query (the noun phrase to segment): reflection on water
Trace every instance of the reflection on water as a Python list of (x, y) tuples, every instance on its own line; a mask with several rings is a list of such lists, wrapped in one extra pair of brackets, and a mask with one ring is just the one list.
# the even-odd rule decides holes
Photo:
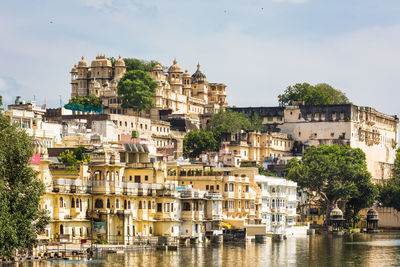
[(202, 267), (221, 266), (231, 267), (248, 266), (380, 266), (400, 266), (400, 235), (378, 234), (372, 235), (358, 234), (347, 237), (340, 237), (329, 235), (300, 238), (290, 238), (281, 242), (269, 242), (265, 244), (258, 244), (250, 243), (237, 245), (185, 247), (181, 248), (177, 251), (165, 252), (150, 250), (131, 251), (124, 254), (116, 254), (98, 255), (94, 261), (89, 262), (83, 260), (42, 262), (29, 262), (8, 266), (30, 266), (34, 267), (43, 266), (49, 267), (64, 266), (135, 266), (139, 267), (160, 266)]

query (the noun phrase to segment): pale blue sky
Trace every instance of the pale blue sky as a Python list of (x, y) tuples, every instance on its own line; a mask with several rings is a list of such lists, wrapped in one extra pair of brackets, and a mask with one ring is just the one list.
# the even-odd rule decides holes
[(20, 0), (8, 1), (2, 0), (0, 4), (0, 92), (6, 103), (12, 102), (17, 94), (29, 100), (35, 95), (40, 104), (46, 96), (48, 106), (58, 106), (59, 94), (66, 102), (70, 95), (69, 70), (83, 55), (90, 61), (98, 54), (159, 60), (163, 65), (171, 65), (175, 56), (182, 68), (194, 72), (198, 61), (210, 82), (222, 82), (228, 85), (228, 101), (230, 105), (243, 106), (277, 106), (277, 96), (289, 85), (299, 82), (321, 83), (326, 82), (344, 91), (355, 104), (372, 106), (385, 113), (399, 114), (398, 105), (400, 78), (400, 0), (251, 0), (247, 1), (227, 0), (218, 1), (130, 0), (71, 0), (67, 1), (45, 0)]

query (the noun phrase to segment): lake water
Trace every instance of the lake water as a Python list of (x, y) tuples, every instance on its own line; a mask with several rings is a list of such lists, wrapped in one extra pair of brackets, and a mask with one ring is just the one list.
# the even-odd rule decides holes
[(310, 237), (298, 238), (291, 237), (284, 241), (274, 242), (269, 241), (265, 244), (250, 243), (233, 245), (184, 247), (176, 251), (167, 252), (151, 250), (140, 250), (130, 251), (123, 254), (107, 254), (97, 255), (94, 261), (86, 262), (82, 260), (70, 261), (26, 262), (22, 264), (15, 264), (7, 266), (94, 266), (135, 266), (186, 267), (193, 266), (200, 267), (223, 266), (229, 267), (250, 266), (380, 266), (400, 266), (400, 234), (357, 234), (347, 237), (340, 237), (329, 235), (318, 235)]

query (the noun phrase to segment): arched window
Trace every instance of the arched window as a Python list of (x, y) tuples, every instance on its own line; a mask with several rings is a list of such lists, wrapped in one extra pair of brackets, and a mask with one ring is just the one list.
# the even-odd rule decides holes
[(275, 199), (272, 199), (272, 202), (271, 207), (274, 208), (275, 208)]
[(64, 228), (62, 224), (60, 226), (60, 235), (63, 235), (64, 233)]
[(95, 202), (95, 208), (103, 208), (103, 200), (101, 199), (96, 199)]
[(231, 183), (229, 185), (229, 191), (232, 192), (234, 191), (234, 185), (235, 184)]
[(82, 204), (82, 199), (79, 200), (80, 204), (80, 211), (82, 211), (82, 207), (83, 209)]
[(110, 209), (110, 199), (107, 199), (107, 203), (106, 201), (107, 205), (106, 203), (107, 207), (106, 205), (107, 209)]
[(152, 226), (150, 226), (149, 229), (149, 234), (152, 234)]
[(110, 173), (111, 172), (107, 171), (106, 176), (106, 180), (109, 181), (110, 179)]
[(272, 193), (275, 193), (275, 188), (273, 186), (272, 191)]
[(146, 209), (146, 202), (147, 201), (143, 200), (143, 209)]
[(227, 192), (228, 190), (228, 184), (225, 184), (224, 187), (224, 191)]
[(124, 209), (127, 209), (127, 200), (124, 200)]
[(119, 199), (117, 197), (116, 202), (116, 207), (118, 210), (119, 206)]
[(71, 208), (74, 208), (75, 206), (75, 202), (74, 198), (72, 198), (71, 203)]
[(59, 207), (62, 208), (63, 206), (63, 199), (64, 198), (60, 197), (59, 202)]
[(128, 209), (131, 209), (131, 203), (129, 199), (128, 202)]
[(79, 208), (79, 199), (77, 197), (76, 202), (76, 208)]
[(143, 202), (139, 201), (139, 209), (142, 209), (142, 203)]
[(148, 209), (151, 209), (151, 201), (148, 201)]

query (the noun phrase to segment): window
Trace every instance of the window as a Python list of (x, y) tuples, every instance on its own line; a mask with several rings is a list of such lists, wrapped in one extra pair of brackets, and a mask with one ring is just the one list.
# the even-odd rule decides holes
[(134, 179), (135, 179), (135, 183), (141, 183), (141, 176), (139, 175), (140, 176), (135, 176)]
[(139, 205), (138, 209), (142, 209), (142, 203), (143, 202), (139, 201)]
[(96, 199), (95, 202), (95, 208), (103, 208), (103, 200), (101, 199)]
[(106, 205), (107, 209), (110, 209), (110, 199), (107, 199)]
[(143, 200), (143, 209), (146, 209), (146, 202), (147, 201)]
[(77, 197), (76, 202), (76, 208), (79, 208), (79, 199)]
[(245, 192), (249, 192), (249, 185), (246, 185), (245, 188)]
[(224, 191), (227, 192), (228, 190), (228, 184), (225, 184), (224, 187)]
[(184, 202), (182, 206), (182, 210), (185, 211), (190, 211), (191, 210), (191, 206), (189, 202)]
[(75, 203), (74, 198), (72, 198), (71, 203), (71, 208), (74, 208), (75, 207)]
[(229, 191), (232, 192), (234, 191), (234, 185), (235, 184), (231, 183), (229, 185)]
[(151, 203), (152, 202), (148, 201), (148, 209), (150, 210), (152, 208)]
[(132, 176), (129, 176), (129, 180), (132, 181)]
[(245, 202), (245, 208), (248, 209), (249, 209), (249, 202), (247, 199)]
[(116, 207), (118, 210), (119, 206), (119, 199), (117, 197), (116, 202)]
[(216, 190), (220, 191), (219, 190), (219, 185), (216, 185)]
[(157, 212), (162, 212), (162, 203), (157, 203)]
[(209, 190), (209, 185), (206, 185), (206, 190)]
[(148, 181), (148, 176), (146, 174), (145, 179), (145, 181)]
[(63, 235), (64, 233), (64, 228), (62, 224), (60, 226), (60, 235)]
[(63, 206), (63, 199), (64, 198), (60, 197), (59, 202), (59, 207), (62, 208)]

